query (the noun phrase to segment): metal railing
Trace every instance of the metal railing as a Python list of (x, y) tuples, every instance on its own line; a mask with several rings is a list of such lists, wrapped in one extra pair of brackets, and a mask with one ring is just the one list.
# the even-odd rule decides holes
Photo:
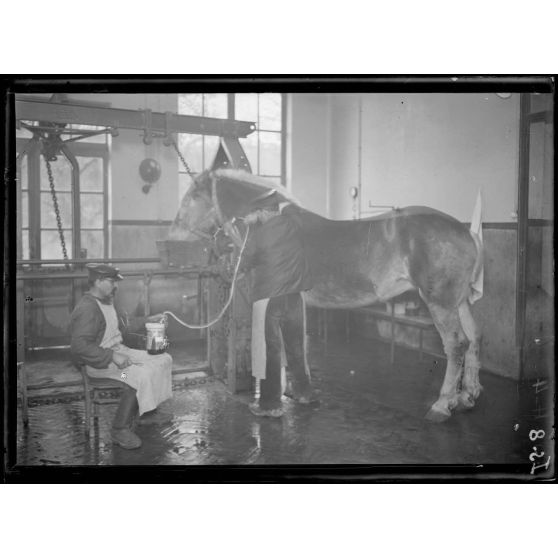
[[(33, 283), (57, 280), (70, 280), (71, 284), (68, 299), (68, 311), (71, 312), (76, 302), (76, 281), (85, 280), (88, 276), (87, 270), (79, 269), (69, 271), (64, 268), (46, 269), (37, 268), (37, 266), (60, 264), (61, 260), (16, 260), (17, 300), (17, 332), (18, 360), (24, 360), (25, 351), (52, 348), (51, 346), (26, 346), (26, 342), (29, 337), (25, 335), (25, 326), (32, 327), (28, 319), (26, 324), (25, 306), (29, 303), (46, 300), (44, 296), (36, 298), (26, 296), (26, 287), (27, 283)], [(184, 266), (179, 268), (165, 269), (123, 269), (119, 272), (126, 278), (143, 277), (143, 288), (142, 299), (145, 317), (150, 315), (150, 291), (149, 286), (153, 277), (159, 276), (166, 277), (172, 276), (197, 278), (197, 294), (186, 298), (197, 298), (197, 311), (201, 322), (208, 313), (208, 309), (204, 307), (203, 280), (219, 275), (216, 266)], [(101, 262), (111, 264), (131, 264), (160, 263), (159, 258), (113, 258), (111, 259), (70, 259), (63, 262), (73, 265)], [(206, 332), (200, 329), (199, 333), (202, 339)], [(209, 334), (206, 340), (209, 346)], [(26, 271), (26, 266), (33, 267)]]
[(25, 259), (16, 260), (16, 266), (29, 265), (64, 265), (65, 263), (74, 264), (103, 263), (109, 264), (116, 263), (159, 263), (161, 259), (154, 257), (150, 258), (86, 258), (88, 259), (81, 258), (77, 258), (65, 260), (55, 259), (48, 260), (42, 259), (25, 260)]

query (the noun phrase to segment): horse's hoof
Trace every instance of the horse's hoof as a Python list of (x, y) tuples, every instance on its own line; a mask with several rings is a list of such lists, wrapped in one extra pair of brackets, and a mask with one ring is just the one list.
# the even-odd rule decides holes
[(473, 395), (468, 393), (461, 393), (458, 398), (456, 407), (455, 408), (456, 411), (467, 411), (472, 409), (475, 405), (475, 399)]
[(444, 412), (431, 408), (425, 416), (425, 419), (431, 422), (437, 423), (441, 423), (447, 421), (451, 416), (451, 412)]
[(477, 385), (469, 386), (463, 386), (463, 391), (460, 393), (467, 393), (468, 397), (473, 401), (473, 404), (480, 396), (484, 388), (479, 384), (475, 384)]
[(472, 405), (464, 401), (460, 400), (454, 410), (457, 412), (463, 412), (470, 411), (474, 406), (474, 404)]

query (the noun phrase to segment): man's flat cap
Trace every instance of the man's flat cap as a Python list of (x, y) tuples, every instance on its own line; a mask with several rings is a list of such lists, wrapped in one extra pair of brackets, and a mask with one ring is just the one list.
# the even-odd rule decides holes
[(90, 278), (94, 279), (101, 278), (112, 278), (115, 280), (121, 280), (124, 278), (120, 273), (119, 269), (106, 264), (91, 263), (86, 265)]

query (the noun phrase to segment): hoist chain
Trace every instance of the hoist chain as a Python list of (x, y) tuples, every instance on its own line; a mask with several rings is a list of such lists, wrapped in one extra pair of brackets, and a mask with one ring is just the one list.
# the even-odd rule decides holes
[(194, 174), (189, 167), (185, 159), (182, 155), (173, 137), (171, 136), (170, 140), (171, 144), (175, 150), (185, 169), (191, 178), (193, 178)]
[[(56, 217), (58, 231), (64, 260), (68, 260), (68, 256), (67, 251), (59, 208), (51, 166), (50, 162), (45, 154), (44, 156), (46, 165), (50, 189), (53, 203)], [(67, 262), (65, 267), (69, 269), (69, 265)]]

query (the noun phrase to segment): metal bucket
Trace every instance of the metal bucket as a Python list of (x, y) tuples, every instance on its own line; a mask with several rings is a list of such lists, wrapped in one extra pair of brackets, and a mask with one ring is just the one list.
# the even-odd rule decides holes
[(146, 337), (146, 349), (149, 354), (155, 355), (164, 353), (169, 344), (167, 337), (165, 332), (166, 328), (164, 323), (146, 323), (147, 336)]

